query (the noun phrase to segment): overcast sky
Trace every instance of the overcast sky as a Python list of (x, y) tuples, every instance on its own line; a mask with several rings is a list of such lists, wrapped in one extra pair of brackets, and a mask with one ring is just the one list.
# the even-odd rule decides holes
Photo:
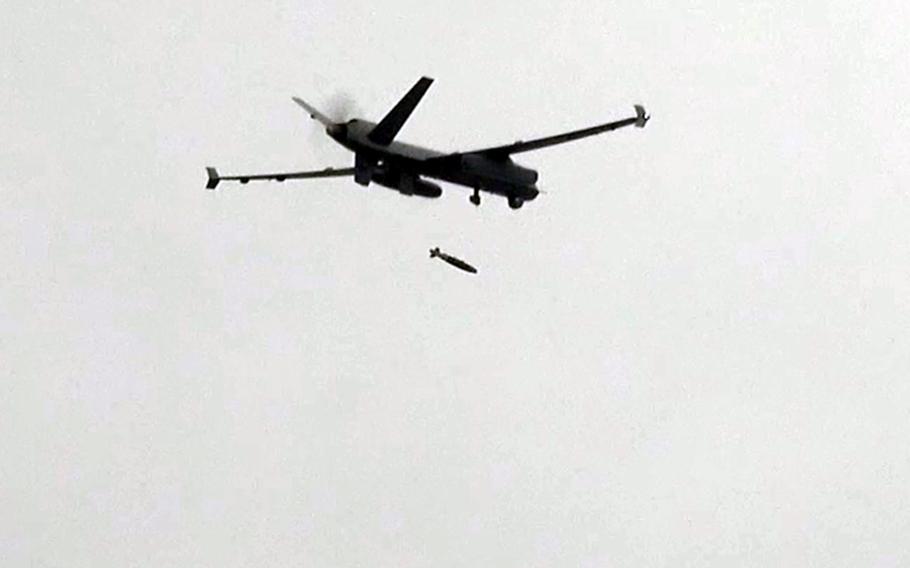
[[(910, 90), (909, 10), (899, 2), (688, 2), (650, 6), (637, 2), (336, 1), (248, 3), (6, 1), (0, 26), (0, 560), (2, 566), (907, 566), (910, 562), (910, 218), (907, 94)], [(437, 79), (399, 138), (443, 150), (472, 149), (628, 117), (640, 101), (655, 117), (644, 130), (631, 129), (515, 157), (540, 172), (543, 195), (517, 212), (492, 195), (475, 209), (463, 188), (448, 186), (439, 200), (422, 200), (340, 179), (204, 188), (206, 164), (233, 173), (346, 166), (353, 161), (289, 100), (295, 94), (329, 111), (378, 120), (422, 74)], [(434, 245), (479, 267), (474, 277), (427, 258)]]

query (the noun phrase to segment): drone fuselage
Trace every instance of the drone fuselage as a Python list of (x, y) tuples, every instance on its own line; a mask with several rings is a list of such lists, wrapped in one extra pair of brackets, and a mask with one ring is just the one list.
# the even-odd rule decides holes
[[(511, 203), (519, 203), (535, 199), (539, 193), (536, 184), (539, 175), (536, 171), (519, 165), (506, 156), (501, 159), (475, 154), (453, 155), (394, 140), (386, 145), (378, 144), (370, 140), (369, 134), (377, 124), (365, 120), (355, 119), (342, 124), (326, 128), (328, 135), (341, 145), (355, 153), (355, 180), (362, 185), (368, 185), (370, 181), (406, 192), (415, 183), (420, 184), (422, 178), (434, 179), (508, 197)], [(418, 194), (429, 198), (438, 196), (422, 193)]]

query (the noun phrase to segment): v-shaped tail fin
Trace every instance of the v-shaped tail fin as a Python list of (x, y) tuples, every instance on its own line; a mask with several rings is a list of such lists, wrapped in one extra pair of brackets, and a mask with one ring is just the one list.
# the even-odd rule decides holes
[(422, 77), (379, 123), (372, 130), (368, 135), (369, 140), (379, 145), (388, 145), (396, 136), (410, 116), (434, 80), (427, 77)]
[(295, 96), (291, 99), (297, 104), (307, 111), (310, 117), (318, 121), (327, 127), (334, 125), (334, 121), (330, 120), (329, 118), (307, 102)]

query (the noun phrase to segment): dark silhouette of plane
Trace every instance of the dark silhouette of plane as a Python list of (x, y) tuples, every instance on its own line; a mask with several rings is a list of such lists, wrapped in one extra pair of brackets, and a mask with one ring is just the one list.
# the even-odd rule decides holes
[(464, 271), (472, 273), (477, 273), (477, 269), (466, 262), (460, 259), (442, 252), (437, 246), (430, 250), (430, 258), (439, 258), (449, 264)]
[(634, 105), (636, 116), (548, 137), (463, 152), (445, 153), (396, 141), (396, 136), (433, 82), (432, 78), (422, 77), (378, 124), (360, 119), (335, 122), (301, 99), (293, 97), (294, 101), (308, 112), (311, 117), (324, 125), (326, 133), (334, 140), (355, 154), (353, 168), (329, 168), (313, 171), (244, 175), (220, 176), (215, 168), (207, 167), (207, 189), (215, 189), (220, 181), (238, 181), (244, 184), (252, 180), (271, 180), (282, 182), (286, 180), (353, 176), (355, 183), (366, 186), (373, 182), (408, 195), (436, 198), (443, 194), (440, 186), (423, 178), (440, 180), (472, 188), (471, 203), (480, 205), (480, 191), (505, 196), (511, 209), (518, 209), (527, 201), (535, 200), (539, 193), (537, 186), (538, 172), (512, 162), (511, 155), (567, 142), (632, 125), (643, 128), (650, 118), (641, 105)]

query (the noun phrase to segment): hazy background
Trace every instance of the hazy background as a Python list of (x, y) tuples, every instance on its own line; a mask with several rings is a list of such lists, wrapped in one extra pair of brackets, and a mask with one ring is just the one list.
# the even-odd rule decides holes
[[(0, 28), (0, 564), (6, 566), (907, 566), (910, 562), (910, 235), (907, 7), (899, 2), (694, 2), (649, 6), (636, 2), (413, 2), (38, 3), (6, 1)], [(421, 74), (438, 79), (400, 138), (452, 151), (510, 142), (632, 115), (632, 103), (642, 102), (655, 117), (645, 130), (629, 129), (515, 158), (539, 170), (545, 194), (516, 213), (492, 196), (476, 210), (464, 189), (448, 186), (441, 200), (424, 200), (344, 179), (204, 189), (206, 164), (228, 173), (347, 166), (352, 160), (289, 100), (295, 94), (329, 109), (347, 107), (378, 120)], [(426, 257), (437, 245), (480, 268), (472, 277)]]

